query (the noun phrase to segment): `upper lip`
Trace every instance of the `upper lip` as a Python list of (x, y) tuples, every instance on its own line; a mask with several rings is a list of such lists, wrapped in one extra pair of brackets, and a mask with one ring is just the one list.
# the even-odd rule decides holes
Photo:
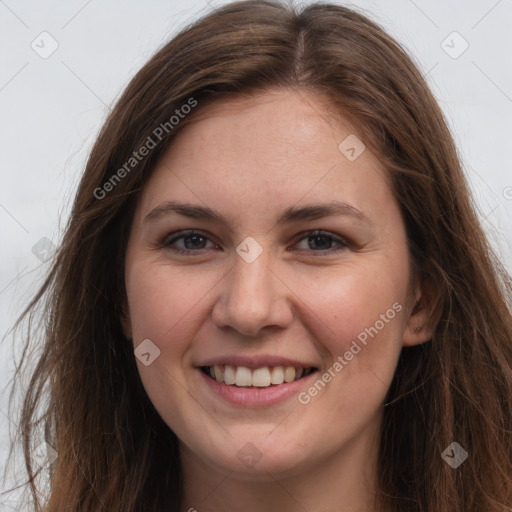
[(198, 367), (206, 367), (227, 365), (248, 367), (253, 369), (263, 367), (288, 366), (298, 368), (307, 368), (318, 367), (315, 364), (302, 362), (288, 358), (277, 356), (268, 355), (250, 356), (232, 355), (234, 356), (218, 356), (197, 364)]

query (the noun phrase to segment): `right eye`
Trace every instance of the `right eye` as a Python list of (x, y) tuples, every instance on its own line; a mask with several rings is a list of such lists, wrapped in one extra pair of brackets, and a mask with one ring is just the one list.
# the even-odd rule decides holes
[[(171, 251), (185, 254), (198, 253), (199, 251), (203, 251), (207, 249), (204, 245), (207, 241), (211, 241), (206, 235), (198, 231), (189, 230), (181, 233), (174, 233), (166, 237), (166, 238), (162, 243), (162, 247)], [(179, 240), (183, 242), (183, 247), (175, 247)], [(218, 247), (215, 243), (213, 247)]]

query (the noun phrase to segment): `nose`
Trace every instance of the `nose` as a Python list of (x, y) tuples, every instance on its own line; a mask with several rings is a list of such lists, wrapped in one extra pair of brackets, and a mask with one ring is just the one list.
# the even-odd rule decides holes
[(270, 329), (285, 328), (291, 323), (293, 315), (290, 300), (291, 291), (280, 278), (279, 273), (272, 269), (272, 263), (269, 251), (265, 251), (252, 263), (247, 262), (236, 254), (232, 269), (221, 282), (221, 290), (220, 295), (212, 311), (212, 318), (215, 325), (220, 328), (232, 328), (242, 335), (248, 337), (256, 337), (261, 336), (261, 331)]

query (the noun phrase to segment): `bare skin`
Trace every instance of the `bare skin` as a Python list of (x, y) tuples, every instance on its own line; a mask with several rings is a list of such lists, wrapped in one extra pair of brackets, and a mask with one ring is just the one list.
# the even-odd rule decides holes
[[(366, 512), (373, 511), (379, 436), (384, 401), (403, 346), (423, 343), (431, 338), (433, 324), (427, 308), (414, 308), (425, 292), (420, 285), (410, 281), (411, 264), (403, 220), (379, 159), (367, 148), (352, 162), (337, 147), (349, 134), (358, 134), (357, 128), (332, 114), (318, 96), (286, 90), (272, 90), (255, 96), (214, 102), (181, 131), (154, 171), (138, 202), (128, 245), (125, 273), (128, 301), (123, 327), (135, 347), (148, 338), (161, 352), (148, 367), (137, 361), (144, 387), (162, 418), (178, 436), (185, 479), (182, 511), (243, 510), (247, 512), (316, 511)], [(231, 403), (213, 391), (200, 367), (210, 358), (241, 356), (284, 356), (316, 368), (296, 393), (274, 404), (251, 407)], [(339, 214), (277, 223), (283, 210), (333, 202), (346, 203)], [(154, 209), (171, 200), (213, 209), (226, 221), (189, 218), (169, 211), (147, 217)], [(255, 240), (263, 252), (250, 264), (235, 251), (248, 236)], [(327, 373), (325, 386), (310, 392), (315, 382)], [(197, 230), (196, 237), (177, 238), (185, 230)], [(320, 239), (309, 233), (321, 229)], [(342, 356), (341, 370), (333, 369)]]

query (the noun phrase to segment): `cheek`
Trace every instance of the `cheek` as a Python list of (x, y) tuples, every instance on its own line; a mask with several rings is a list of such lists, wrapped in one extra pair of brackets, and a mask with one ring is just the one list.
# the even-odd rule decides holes
[(198, 312), (200, 303), (210, 286), (203, 280), (198, 284), (197, 279), (190, 279), (190, 275), (184, 271), (180, 272), (172, 271), (164, 265), (140, 265), (127, 272), (127, 290), (134, 343), (138, 344), (144, 339), (148, 338), (156, 344), (167, 357), (172, 358), (182, 353), (187, 347), (187, 341), (193, 337), (194, 317)]
[[(186, 377), (183, 371), (183, 363), (189, 360), (188, 356), (191, 343), (195, 336), (200, 322), (199, 318), (201, 301), (213, 283), (208, 286), (205, 279), (191, 278), (189, 274), (154, 262), (145, 263), (140, 261), (135, 265), (127, 267), (126, 282), (133, 338), (134, 349), (144, 340), (148, 339), (158, 347), (160, 354), (147, 367), (137, 360), (137, 365), (143, 385), (153, 405), (168, 425), (179, 430), (182, 421), (172, 411), (186, 409), (191, 406), (188, 402), (188, 394), (183, 392), (186, 387)], [(193, 431), (193, 426), (181, 427), (182, 432)]]
[(311, 332), (319, 350), (323, 351), (326, 367), (322, 368), (318, 377), (324, 384), (316, 381), (299, 396), (299, 402), (324, 417), (324, 422), (339, 426), (341, 417), (348, 432), (357, 432), (364, 428), (370, 417), (378, 413), (392, 382), (402, 345), (404, 304), (406, 283), (390, 277), (386, 278), (379, 272), (380, 279), (376, 280), (370, 271), (359, 273), (355, 269), (345, 275), (340, 272), (338, 280), (328, 280), (324, 283), (319, 283), (306, 295), (308, 307), (303, 308), (302, 317)]
[(312, 287), (304, 280), (296, 291), (299, 296), (304, 297), (305, 306), (301, 314), (304, 322), (307, 317), (310, 330), (314, 333), (314, 337), (333, 360), (341, 356), (350, 361), (343, 373), (360, 374), (363, 368), (389, 377), (393, 373), (397, 358), (401, 348), (403, 329), (403, 317), (408, 281), (403, 277), (407, 275), (407, 265), (401, 266), (385, 265), (384, 259), (377, 258), (368, 265), (347, 265), (317, 279)]

